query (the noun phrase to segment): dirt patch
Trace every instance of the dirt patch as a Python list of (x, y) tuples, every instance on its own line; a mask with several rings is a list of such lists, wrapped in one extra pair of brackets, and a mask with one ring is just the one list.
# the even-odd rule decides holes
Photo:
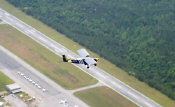
[(1, 96), (8, 93), (7, 91), (1, 91), (0, 93), (0, 97)]

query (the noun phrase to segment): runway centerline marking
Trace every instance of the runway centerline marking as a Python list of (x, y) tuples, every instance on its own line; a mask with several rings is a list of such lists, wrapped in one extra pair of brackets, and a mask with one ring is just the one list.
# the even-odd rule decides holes
[(54, 50), (59, 53), (64, 51), (60, 50), (62, 49), (57, 48), (55, 49)]
[(120, 85), (113, 81), (111, 83), (115, 85), (119, 88), (122, 88)]
[(152, 105), (146, 102), (143, 102), (147, 105), (149, 106), (147, 107), (154, 107)]
[(55, 45), (51, 43), (51, 45), (50, 43), (51, 47), (55, 48), (53, 49), (58, 49)]
[(138, 97), (131, 92), (129, 90), (127, 93), (134, 97), (134, 98), (138, 99)]
[(28, 30), (23, 31), (27, 34), (29, 34)]
[(28, 31), (30, 32), (30, 33), (34, 35), (35, 35), (35, 31), (32, 29)]
[(73, 56), (69, 54), (67, 55), (69, 58), (73, 58), (75, 57), (71, 57)]
[(19, 27), (23, 28), (23, 25), (19, 24), (21, 23), (16, 23)]
[(106, 77), (100, 73), (98, 71), (97, 74), (106, 79)]
[(48, 41), (43, 38), (39, 36), (38, 38), (44, 42), (46, 42)]
[(9, 16), (10, 14), (5, 12), (5, 15)]
[(6, 18), (10, 20), (13, 21), (13, 19), (9, 17)]

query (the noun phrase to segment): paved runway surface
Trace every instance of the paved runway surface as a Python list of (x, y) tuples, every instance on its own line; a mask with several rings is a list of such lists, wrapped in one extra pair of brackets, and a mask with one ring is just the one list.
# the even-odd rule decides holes
[[(93, 77), (102, 82), (107, 86), (111, 88), (115, 91), (119, 93), (130, 100), (135, 103), (139, 106), (146, 107), (160, 107), (160, 105), (137, 91), (133, 89), (124, 83), (110, 75), (101, 69), (97, 67), (92, 67), (89, 69), (82, 65), (74, 65), (79, 68)], [(0, 10), (0, 18), (5, 22), (9, 24), (17, 29), (28, 36), (29, 37), (36, 41), (50, 50), (60, 56), (64, 54), (68, 55), (68, 57), (75, 58), (79, 57), (79, 56), (71, 51), (60, 44), (49, 38), (40, 32), (28, 25), (21, 21), (15, 17), (11, 15), (5, 11), (1, 9)]]
[[(63, 107), (67, 107), (60, 103), (61, 100), (67, 100), (69, 107), (89, 107), (85, 103), (80, 100), (73, 95), (72, 92), (65, 90), (48, 78), (42, 74), (38, 71), (37, 71), (29, 65), (24, 62), (20, 59), (4, 48), (0, 46), (0, 71), (1, 71), (13, 80), (22, 87), (23, 90), (33, 97), (36, 97), (38, 104), (37, 102), (37, 106), (42, 107), (56, 107), (54, 106)], [(23, 105), (19, 106), (16, 107), (23, 107)], [(44, 88), (47, 91), (43, 91)], [(22, 73), (23, 75), (20, 74)], [(31, 78), (29, 79), (26, 78)], [(31, 82), (36, 82), (34, 83)]]

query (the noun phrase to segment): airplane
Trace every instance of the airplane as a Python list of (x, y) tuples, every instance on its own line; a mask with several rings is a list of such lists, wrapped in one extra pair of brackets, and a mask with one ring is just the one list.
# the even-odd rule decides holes
[(97, 66), (97, 61), (98, 63), (99, 58), (93, 58), (89, 57), (89, 53), (84, 49), (80, 49), (76, 52), (78, 52), (81, 57), (81, 58), (74, 59), (70, 59), (65, 56), (67, 55), (62, 55), (63, 59), (63, 62), (68, 62), (78, 64), (83, 64), (87, 66), (87, 68), (88, 68), (93, 65), (96, 66)]

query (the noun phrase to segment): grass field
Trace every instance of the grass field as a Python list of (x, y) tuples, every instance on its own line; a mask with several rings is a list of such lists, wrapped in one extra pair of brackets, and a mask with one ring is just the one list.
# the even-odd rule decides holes
[[(127, 73), (122, 70), (114, 65), (108, 61), (102, 58), (101, 57), (98, 66), (115, 77), (119, 79), (130, 86), (147, 96), (154, 100), (160, 104), (167, 107), (174, 107), (175, 103), (175, 101), (173, 100), (172, 100), (163, 94), (156, 90), (150, 87), (146, 84), (142, 82), (131, 76), (127, 75)], [(4, 0), (0, 0), (0, 7), (4, 9), (10, 13), (17, 17), (28, 24), (32, 26), (46, 35), (51, 38), (55, 40), (63, 45), (68, 48), (75, 52), (78, 49), (83, 47), (67, 38), (66, 36), (59, 33), (54, 30), (46, 25), (35, 19), (30, 16), (28, 16), (16, 8), (9, 4)], [(88, 50), (88, 52), (94, 56), (99, 57), (99, 56), (93, 53)]]
[(94, 84), (98, 81), (96, 80), (87, 74), (75, 67), (71, 64), (63, 63), (61, 58), (55, 54), (39, 44), (35, 42), (35, 41), (18, 31), (14, 28), (8, 25), (0, 25), (0, 44), (2, 45), (23, 59), (38, 70), (46, 75), (65, 88), (68, 89), (80, 88), (80, 87), (89, 85)]
[(6, 85), (14, 83), (13, 81), (1, 72), (0, 73), (0, 92), (3, 91), (7, 90), (6, 89), (5, 87)]
[(136, 105), (123, 97), (119, 94), (110, 89), (111, 88), (105, 87), (97, 87), (95, 88), (90, 89), (86, 90), (85, 90), (75, 93), (75, 97), (76, 96), (88, 104), (92, 107), (110, 107), (108, 106), (113, 107), (134, 107), (138, 106)]

